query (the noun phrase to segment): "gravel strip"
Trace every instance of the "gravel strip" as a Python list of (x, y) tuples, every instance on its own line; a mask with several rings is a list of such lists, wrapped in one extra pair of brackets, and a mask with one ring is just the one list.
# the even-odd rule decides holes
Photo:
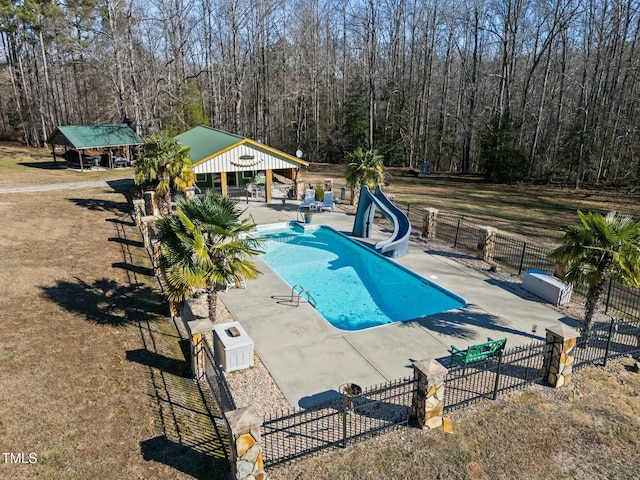
[[(237, 408), (254, 405), (263, 418), (280, 414), (285, 409), (291, 409), (291, 407), (257, 354), (254, 354), (254, 367), (229, 373), (223, 373), (231, 391)], [(224, 304), (222, 295), (218, 295), (217, 311), (218, 323), (225, 323), (235, 321)]]

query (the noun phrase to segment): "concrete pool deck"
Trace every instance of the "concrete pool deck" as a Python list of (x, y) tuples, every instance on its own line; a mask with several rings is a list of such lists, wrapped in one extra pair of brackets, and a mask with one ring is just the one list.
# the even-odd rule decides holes
[[(233, 289), (221, 294), (221, 298), (235, 320), (240, 322), (254, 342), (256, 352), (291, 406), (306, 408), (336, 396), (340, 384), (355, 383), (364, 388), (412, 375), (411, 362), (434, 357), (447, 363), (450, 345), (460, 348), (486, 341), (487, 337), (507, 339), (507, 348), (530, 343), (535, 340), (544, 340), (545, 328), (562, 323), (574, 326), (576, 322), (538, 301), (525, 299), (501, 287), (488, 277), (437, 253), (427, 253), (428, 246), (410, 242), (408, 255), (394, 260), (406, 267), (464, 298), (468, 305), (461, 310), (446, 312), (408, 322), (391, 324), (360, 331), (349, 332), (336, 329), (305, 302), (290, 304), (291, 288), (258, 258), (256, 262), (262, 274), (255, 280), (247, 281), (247, 289)], [(278, 201), (269, 204), (249, 202), (246, 213), (258, 224), (278, 223), (298, 220), (297, 206), (293, 201), (284, 205)], [(355, 216), (336, 208), (335, 212), (315, 213), (313, 223), (330, 225), (340, 231), (350, 234)], [(388, 237), (389, 233), (376, 227), (369, 243)], [(537, 324), (537, 333), (531, 333), (532, 324)], [(335, 292), (336, 296), (348, 295), (348, 292)]]

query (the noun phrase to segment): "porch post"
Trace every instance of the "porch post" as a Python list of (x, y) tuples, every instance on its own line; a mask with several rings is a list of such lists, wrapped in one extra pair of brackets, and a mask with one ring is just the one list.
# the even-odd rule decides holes
[(265, 199), (266, 203), (268, 203), (272, 200), (272, 196), (271, 189), (273, 178), (272, 171), (271, 169), (267, 169), (265, 173)]
[(221, 189), (221, 193), (223, 197), (228, 197), (227, 173), (228, 172), (220, 172)]

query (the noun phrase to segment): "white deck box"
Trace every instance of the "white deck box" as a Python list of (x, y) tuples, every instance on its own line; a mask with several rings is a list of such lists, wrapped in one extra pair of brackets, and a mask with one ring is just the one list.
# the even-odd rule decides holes
[(223, 370), (227, 372), (248, 368), (254, 365), (254, 343), (240, 324), (239, 322), (230, 322), (214, 326), (214, 345), (215, 359), (217, 364), (222, 366)]
[(570, 302), (572, 291), (572, 286), (564, 283), (558, 278), (539, 270), (532, 269), (525, 272), (523, 277), (522, 286), (523, 288), (555, 305), (561, 305)]

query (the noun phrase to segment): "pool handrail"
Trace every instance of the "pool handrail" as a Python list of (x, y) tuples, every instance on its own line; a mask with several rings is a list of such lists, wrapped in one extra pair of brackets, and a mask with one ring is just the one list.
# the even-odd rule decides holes
[(294, 293), (297, 293), (297, 302), (296, 307), (299, 306), (301, 296), (304, 292), (307, 298), (307, 302), (314, 308), (316, 308), (316, 301), (314, 297), (305, 289), (300, 284), (296, 284), (296, 285), (292, 287), (291, 297), (290, 302), (292, 303), (294, 299)]

